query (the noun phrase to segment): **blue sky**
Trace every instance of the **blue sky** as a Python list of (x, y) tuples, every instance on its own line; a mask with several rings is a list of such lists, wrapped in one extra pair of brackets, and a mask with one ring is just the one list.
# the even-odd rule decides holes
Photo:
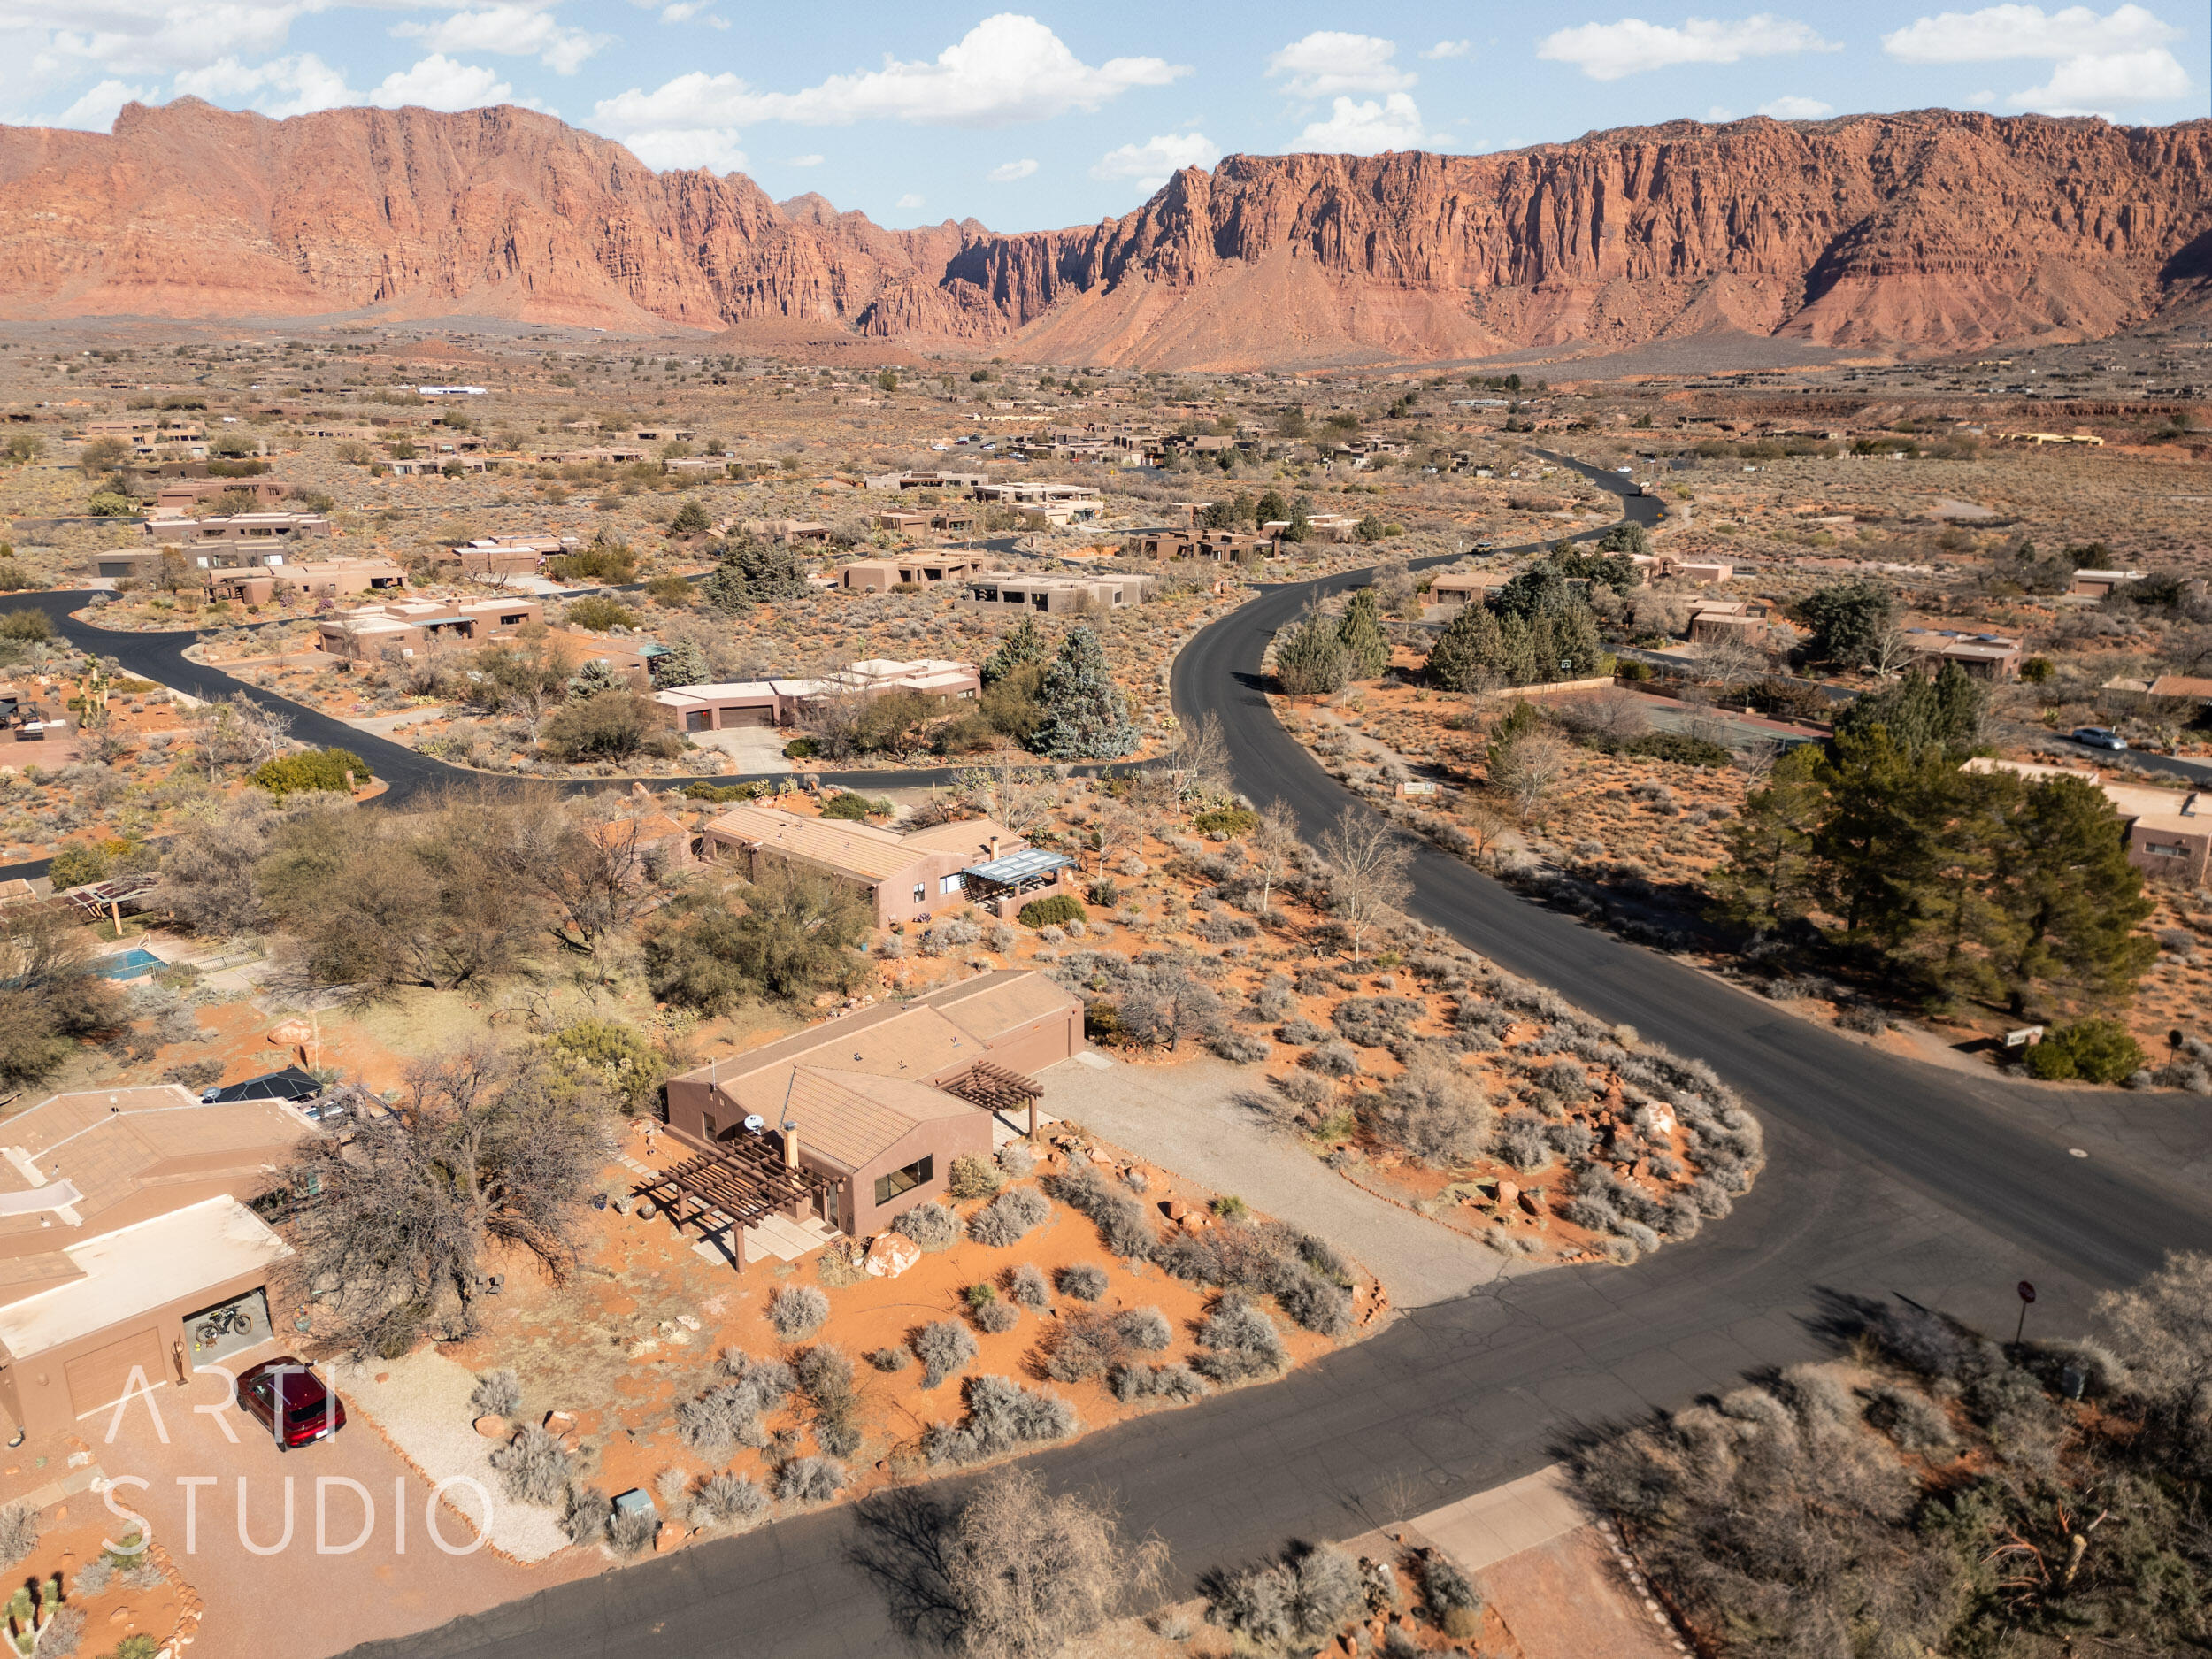
[(0, 0), (0, 119), (106, 130), (120, 104), (188, 95), (280, 117), (343, 105), (526, 104), (627, 143), (649, 165), (746, 171), (779, 199), (812, 189), (891, 226), (971, 217), (1008, 231), (1087, 222), (1133, 208), (1173, 169), (1234, 153), (1409, 149), (1479, 152), (1679, 117), (1796, 119), (1944, 105), (2165, 123), (2208, 114), (2208, 10), (2202, 0), (2056, 7), (2012, 4), (1947, 11), (1888, 0), (1766, 10), (1607, 4), (1211, 7), (1152, 0), (1001, 12), (859, 4), (799, 11), (726, 0)]

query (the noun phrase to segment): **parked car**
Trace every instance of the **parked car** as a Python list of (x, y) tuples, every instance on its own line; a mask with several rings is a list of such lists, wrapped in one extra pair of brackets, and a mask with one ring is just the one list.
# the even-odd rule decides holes
[(270, 1430), (280, 1450), (288, 1451), (329, 1439), (346, 1425), (344, 1404), (302, 1360), (288, 1356), (254, 1365), (239, 1378), (236, 1397), (250, 1415)]
[(2125, 751), (2130, 747), (2126, 740), (2110, 727), (2085, 726), (2074, 729), (2070, 734), (2072, 741), (2085, 746), (2116, 751)]
[(1493, 540), (1484, 540), (1476, 541), (1472, 550), (1479, 554), (1489, 554), (1496, 551), (1499, 544)]

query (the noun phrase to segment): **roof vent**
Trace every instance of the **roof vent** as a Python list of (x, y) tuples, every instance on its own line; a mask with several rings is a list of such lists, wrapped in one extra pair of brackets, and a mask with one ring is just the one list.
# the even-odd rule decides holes
[(756, 1134), (762, 1133), (765, 1126), (765, 1119), (761, 1114), (747, 1114), (743, 1120), (743, 1127), (748, 1132)]

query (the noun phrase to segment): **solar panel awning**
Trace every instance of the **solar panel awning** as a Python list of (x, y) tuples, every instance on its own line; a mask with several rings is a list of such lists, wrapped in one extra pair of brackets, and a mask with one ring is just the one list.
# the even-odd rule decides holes
[(1025, 849), (988, 862), (964, 869), (962, 874), (994, 884), (1010, 886), (1072, 866), (1073, 859), (1063, 854), (1041, 849)]

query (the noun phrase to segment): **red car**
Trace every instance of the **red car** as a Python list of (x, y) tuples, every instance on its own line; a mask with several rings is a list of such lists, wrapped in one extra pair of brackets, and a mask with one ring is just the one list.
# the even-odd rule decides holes
[(255, 1365), (239, 1378), (236, 1389), (237, 1400), (253, 1417), (270, 1429), (280, 1450), (288, 1451), (327, 1439), (346, 1425), (344, 1405), (302, 1361), (288, 1356)]

